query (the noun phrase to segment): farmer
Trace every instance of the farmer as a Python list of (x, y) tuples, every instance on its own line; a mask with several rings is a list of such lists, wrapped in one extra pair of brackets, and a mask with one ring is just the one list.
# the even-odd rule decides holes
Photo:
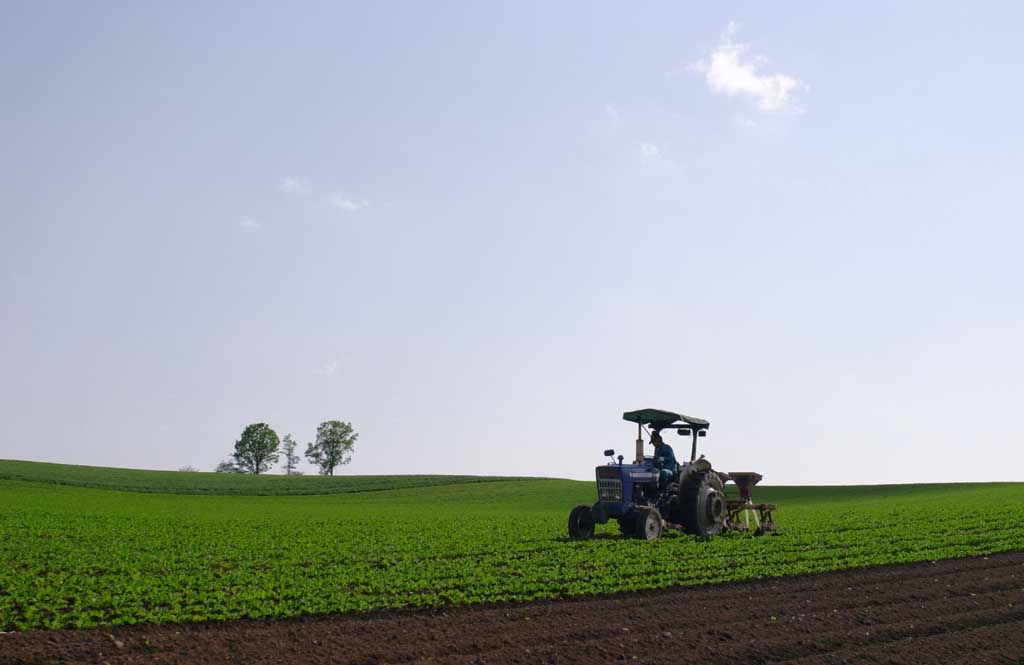
[(651, 435), (651, 442), (655, 449), (655, 466), (660, 469), (660, 473), (659, 484), (664, 485), (673, 480), (678, 468), (678, 464), (671, 447), (663, 441), (659, 431), (654, 431)]

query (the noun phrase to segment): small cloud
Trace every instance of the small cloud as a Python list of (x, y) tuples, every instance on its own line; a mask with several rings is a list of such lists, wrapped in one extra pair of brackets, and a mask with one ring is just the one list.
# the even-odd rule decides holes
[(286, 177), (280, 182), (279, 186), (280, 190), (287, 194), (301, 195), (308, 194), (311, 190), (310, 185), (303, 179), (296, 177)]
[(665, 150), (657, 144), (647, 141), (642, 141), (637, 144), (642, 158), (652, 164), (656, 164), (669, 169), (678, 169), (683, 167), (679, 163), (667, 156)]
[(737, 25), (731, 21), (723, 33), (718, 45), (706, 59), (702, 59), (691, 66), (692, 70), (703, 75), (711, 92), (732, 97), (745, 97), (754, 101), (757, 109), (764, 113), (783, 113), (799, 114), (804, 111), (794, 103), (792, 96), (794, 92), (808, 89), (808, 86), (795, 77), (784, 74), (761, 74), (757, 71), (766, 64), (767, 60), (761, 56), (744, 57), (748, 47), (735, 41)]
[(640, 142), (639, 145), (641, 153), (645, 158), (655, 158), (660, 156), (661, 152), (658, 146), (649, 142)]
[(737, 115), (734, 119), (736, 126), (741, 128), (750, 130), (752, 129), (756, 129), (758, 126), (757, 122), (750, 118), (746, 116), (741, 115)]
[(338, 368), (338, 363), (335, 361), (331, 361), (320, 367), (314, 368), (312, 369), (312, 373), (317, 376), (329, 376), (334, 374)]
[(613, 106), (609, 104), (605, 104), (605, 114), (608, 119), (613, 126), (618, 126), (620, 122), (620, 114), (618, 110)]
[(253, 229), (260, 228), (261, 224), (249, 218), (245, 218), (239, 221), (239, 226), (246, 229)]
[(370, 207), (369, 201), (364, 199), (358, 200), (352, 199), (339, 195), (328, 196), (327, 202), (330, 206), (345, 213), (355, 213)]

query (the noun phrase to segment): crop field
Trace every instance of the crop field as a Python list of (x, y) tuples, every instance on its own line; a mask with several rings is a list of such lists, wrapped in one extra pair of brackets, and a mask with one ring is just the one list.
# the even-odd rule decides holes
[(5, 460), (0, 460), (0, 480), (21, 480), (136, 492), (227, 495), (298, 495), (348, 493), (454, 484), (468, 482), (513, 481), (522, 478), (474, 476), (403, 475), (385, 476), (302, 476), (225, 474), (209, 472), (152, 471)]
[[(1024, 484), (927, 485), (826, 488), (758, 488), (756, 499), (778, 502), (779, 536), (727, 535), (705, 540), (672, 532), (654, 543), (620, 538), (615, 523), (599, 527), (595, 540), (573, 542), (565, 537), (566, 514), (573, 505), (593, 502), (593, 483), (547, 479), (496, 480), (434, 477), (415, 487), (415, 477), (396, 477), (390, 490), (385, 479), (336, 478), (350, 489), (328, 494), (294, 496), (329, 479), (232, 476), (217, 496), (204, 474), (181, 473), (170, 483), (167, 473), (85, 469), (94, 484), (118, 485), (128, 473), (137, 492), (56, 484), (51, 466), (18, 463), (18, 480), (0, 480), (0, 630), (11, 630), (292, 616), (377, 609), (564, 597), (701, 584), (991, 553), (1024, 548)], [(198, 483), (196, 494), (184, 494), (188, 482)]]

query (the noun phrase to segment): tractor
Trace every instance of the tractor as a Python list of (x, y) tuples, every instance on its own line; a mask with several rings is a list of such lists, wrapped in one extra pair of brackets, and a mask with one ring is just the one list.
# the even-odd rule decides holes
[[(752, 502), (751, 489), (763, 478), (760, 474), (749, 472), (717, 473), (703, 455), (697, 458), (697, 440), (706, 436), (711, 423), (706, 420), (663, 410), (649, 408), (623, 413), (623, 420), (637, 424), (636, 456), (632, 464), (623, 463), (623, 455), (615, 456), (615, 450), (603, 451), (612, 461), (596, 468), (597, 502), (590, 506), (578, 505), (570, 512), (568, 524), (569, 536), (575, 540), (594, 536), (595, 524), (604, 524), (615, 518), (623, 535), (648, 540), (658, 539), (667, 527), (698, 536), (712, 536), (727, 531), (752, 531), (757, 535), (776, 532), (772, 514), (776, 505)], [(644, 455), (644, 429), (649, 430), (651, 439), (660, 439), (662, 430), (675, 430), (679, 436), (691, 437), (692, 442), (689, 461), (680, 463), (675, 474), (661, 473), (662, 458)], [(739, 489), (739, 498), (731, 500), (725, 496), (725, 483), (732, 481)]]

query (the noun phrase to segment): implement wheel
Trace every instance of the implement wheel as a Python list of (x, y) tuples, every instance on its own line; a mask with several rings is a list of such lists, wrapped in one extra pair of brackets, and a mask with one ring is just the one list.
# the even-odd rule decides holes
[(653, 540), (659, 538), (662, 532), (662, 520), (660, 515), (656, 509), (650, 508), (641, 508), (637, 513), (635, 520), (635, 537), (646, 540)]
[(580, 506), (573, 508), (569, 515), (568, 526), (569, 536), (574, 539), (583, 539), (592, 537), (594, 534), (594, 521), (590, 506)]
[(713, 536), (722, 531), (727, 514), (726, 501), (720, 478), (712, 472), (700, 472), (689, 475), (681, 484), (677, 502), (678, 511), (682, 516), (686, 532), (697, 536)]

